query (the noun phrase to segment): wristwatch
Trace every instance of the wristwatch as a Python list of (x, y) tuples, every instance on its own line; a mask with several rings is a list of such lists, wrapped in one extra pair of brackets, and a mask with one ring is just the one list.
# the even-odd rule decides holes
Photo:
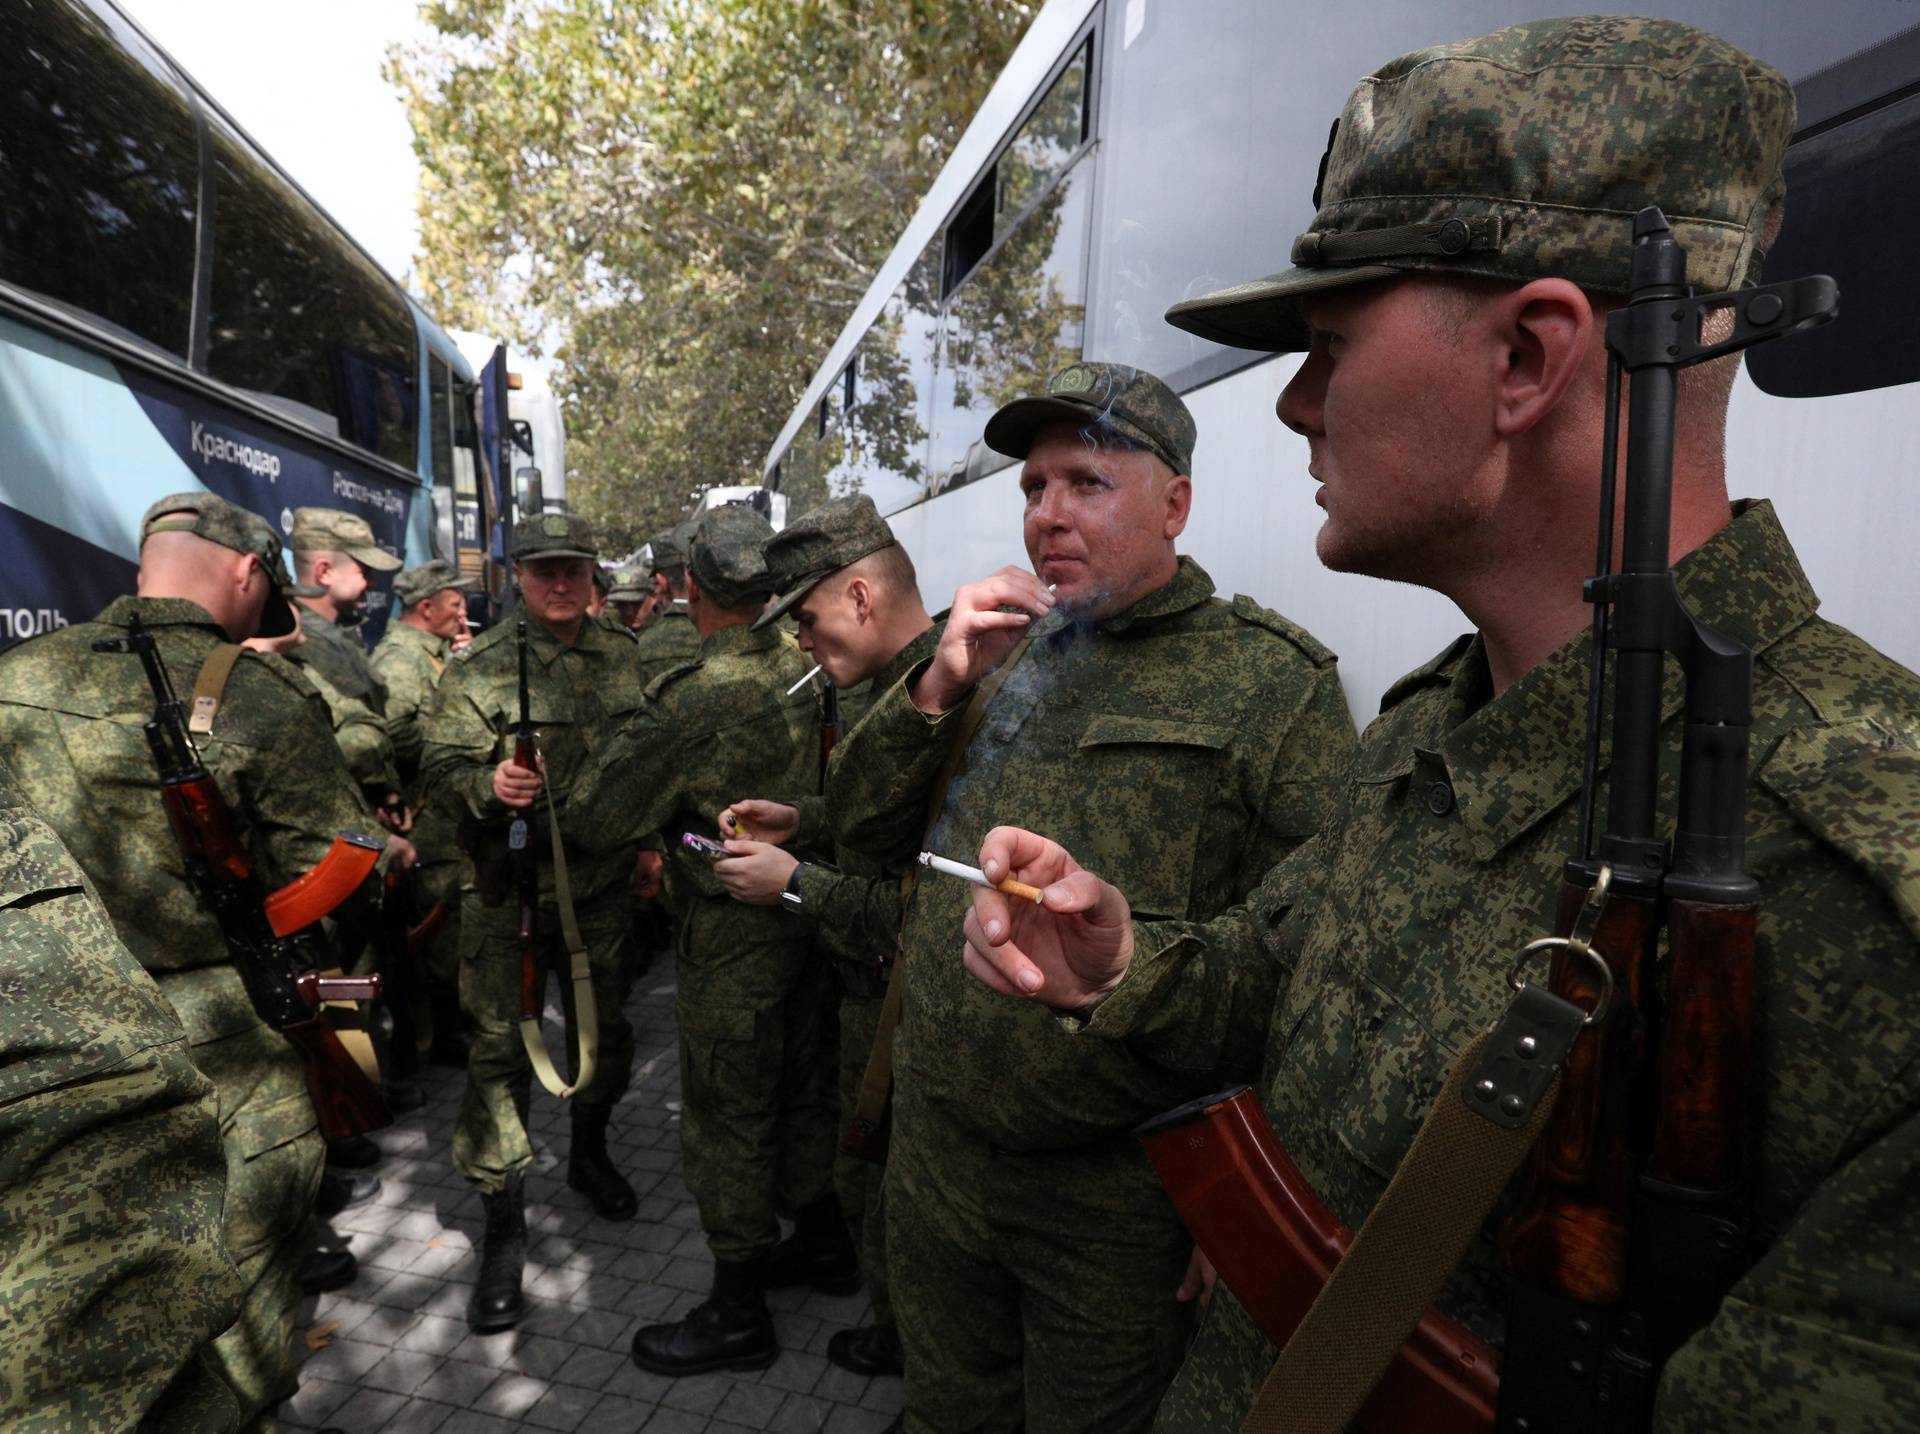
[(784, 909), (797, 914), (804, 909), (801, 887), (802, 876), (807, 869), (807, 863), (798, 863), (794, 868), (782, 893), (781, 899)]

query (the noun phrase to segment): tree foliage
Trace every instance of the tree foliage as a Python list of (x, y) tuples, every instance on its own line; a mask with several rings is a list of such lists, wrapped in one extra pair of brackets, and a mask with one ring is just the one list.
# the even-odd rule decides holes
[(1018, 0), (441, 0), (423, 6), (424, 37), (390, 55), (388, 73), (408, 104), (421, 166), (419, 283), (430, 312), (558, 360), (554, 381), (566, 409), (573, 502), (606, 527), (610, 547), (629, 547), (678, 517), (707, 485), (757, 481), (763, 455), (1038, 6)]

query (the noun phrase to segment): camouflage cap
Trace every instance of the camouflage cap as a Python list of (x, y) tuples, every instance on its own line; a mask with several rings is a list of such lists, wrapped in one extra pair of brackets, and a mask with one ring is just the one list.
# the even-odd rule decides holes
[(1142, 369), (1111, 363), (1081, 361), (1054, 374), (1045, 396), (1017, 399), (1001, 407), (987, 422), (984, 437), (991, 449), (1009, 456), (1025, 458), (1042, 429), (1063, 421), (1086, 427), (1098, 421), (1152, 451), (1179, 474), (1190, 473), (1196, 428), (1187, 406), (1160, 378)]
[(613, 572), (608, 596), (610, 601), (638, 602), (645, 599), (652, 590), (651, 573), (647, 565), (641, 561), (617, 567)]
[(604, 596), (610, 595), (612, 576), (610, 569), (606, 566), (596, 562), (591, 574), (592, 585)]
[(151, 534), (163, 532), (186, 532), (237, 552), (252, 555), (261, 561), (273, 589), (264, 608), (257, 637), (285, 637), (298, 626), (289, 601), (295, 590), (285, 568), (279, 536), (266, 520), (207, 490), (172, 494), (149, 506), (142, 518), (139, 535), (142, 546)]
[(1783, 74), (1715, 36), (1675, 21), (1619, 16), (1587, 16), (1532, 22), (1402, 56), (1360, 82), (1345, 106), (1323, 159), (1312, 228), (1293, 242), (1292, 269), (1173, 305), (1168, 323), (1222, 344), (1273, 352), (1306, 350), (1311, 340), (1296, 303), (1304, 295), (1412, 271), (1469, 274), (1518, 281), (1559, 276), (1601, 293), (1625, 294), (1629, 287), (1632, 215), (1649, 204), (1661, 207), (1689, 259), (1689, 278), (1705, 292), (1757, 283), (1766, 214), (1784, 196), (1783, 157), (1794, 126), (1795, 98)]
[(691, 523), (684, 523), (654, 535), (648, 542), (650, 569), (655, 572), (686, 565), (687, 555), (687, 542), (691, 535), (692, 527)]
[(739, 608), (773, 592), (773, 583), (766, 566), (765, 549), (773, 531), (764, 516), (742, 504), (725, 504), (700, 516), (689, 546), (688, 569), (705, 595), (722, 608)]
[(472, 590), (478, 587), (478, 578), (462, 577), (450, 561), (441, 558), (404, 570), (393, 584), (393, 594), (402, 607), (410, 607), (448, 589)]
[(403, 560), (380, 546), (369, 524), (362, 518), (344, 511), (317, 507), (301, 507), (294, 510), (290, 546), (298, 553), (333, 551), (344, 552), (370, 571), (395, 572), (403, 568)]
[(779, 595), (753, 625), (757, 629), (777, 620), (799, 602), (824, 578), (896, 542), (895, 536), (869, 497), (856, 494), (829, 500), (787, 525), (767, 543), (765, 559), (773, 590)]
[(546, 557), (582, 557), (597, 560), (599, 553), (591, 525), (583, 516), (571, 513), (551, 512), (524, 517), (514, 524), (510, 538), (510, 557), (515, 561)]

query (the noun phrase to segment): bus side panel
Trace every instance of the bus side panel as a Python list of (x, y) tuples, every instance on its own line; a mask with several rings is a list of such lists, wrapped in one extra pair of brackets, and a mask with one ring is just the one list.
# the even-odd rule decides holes
[[(0, 567), (0, 604), (17, 617), (19, 609), (61, 611), (69, 621), (91, 616), (112, 596), (131, 590), (139, 519), (149, 505), (169, 493), (205, 487), (267, 518), (286, 539), (297, 506), (326, 506), (353, 512), (367, 520), (380, 543), (405, 553), (409, 513), (419, 490), (413, 486), (227, 407), (217, 400), (110, 361), (68, 340), (11, 320), (0, 320), (0, 429), (12, 437), (0, 467), (0, 504), (41, 528), (11, 522), (9, 543), (26, 542), (35, 531), (52, 530), (80, 545), (81, 560), (69, 563), (50, 554), (34, 564)], [(390, 579), (378, 574), (369, 596), (368, 640), (376, 640), (386, 621)]]

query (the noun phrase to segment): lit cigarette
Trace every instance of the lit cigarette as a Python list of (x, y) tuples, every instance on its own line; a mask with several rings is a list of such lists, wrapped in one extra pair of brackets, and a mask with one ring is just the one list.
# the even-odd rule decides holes
[(817, 664), (787, 690), (787, 695), (791, 696), (812, 680), (822, 669), (821, 664)]
[(990, 881), (982, 870), (927, 852), (919, 854), (920, 863), (934, 870), (1041, 905), (1043, 895), (1042, 889), (1008, 878), (999, 882)]

